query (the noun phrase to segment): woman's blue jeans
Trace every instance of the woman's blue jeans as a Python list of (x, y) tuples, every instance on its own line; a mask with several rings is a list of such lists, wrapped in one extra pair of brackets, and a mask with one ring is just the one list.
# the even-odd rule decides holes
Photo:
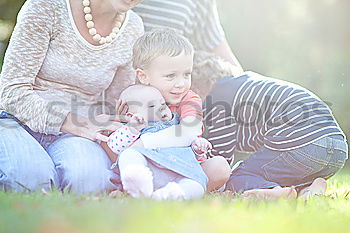
[(20, 124), (16, 119), (6, 118), (0, 119), (0, 190), (6, 191), (10, 190), (22, 192), (40, 190), (43, 188), (49, 190), (56, 188), (62, 191), (71, 191), (74, 193), (98, 193), (117, 188), (110, 180), (117, 179), (116, 174), (110, 170), (111, 163), (108, 157), (99, 144), (87, 139), (69, 134), (63, 134), (58, 136), (41, 134), (33, 132), (27, 127)]

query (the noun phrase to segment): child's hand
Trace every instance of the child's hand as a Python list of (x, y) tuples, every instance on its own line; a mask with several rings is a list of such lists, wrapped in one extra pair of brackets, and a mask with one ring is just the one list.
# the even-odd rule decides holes
[(204, 154), (210, 149), (212, 149), (212, 145), (207, 139), (203, 138), (198, 138), (192, 142), (191, 146), (194, 152), (198, 155)]
[(138, 130), (139, 131), (146, 127), (147, 123), (142, 116), (140, 116), (136, 114), (134, 114), (130, 119), (128, 125), (129, 126)]

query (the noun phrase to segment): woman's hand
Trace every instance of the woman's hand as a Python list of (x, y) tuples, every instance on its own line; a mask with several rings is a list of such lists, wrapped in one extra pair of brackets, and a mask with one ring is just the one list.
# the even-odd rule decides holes
[(117, 159), (118, 155), (112, 151), (109, 147), (106, 142), (101, 142), (100, 144), (103, 150), (104, 150), (111, 161), (113, 163), (115, 163)]
[(96, 116), (92, 119), (87, 118), (73, 113), (69, 113), (66, 118), (61, 128), (61, 132), (71, 133), (75, 135), (83, 137), (89, 139), (93, 141), (99, 140), (107, 142), (109, 137), (103, 134), (104, 131), (114, 131), (121, 127), (122, 125), (120, 116), (116, 115), (109, 115), (103, 114)]
[(128, 111), (128, 107), (127, 103), (122, 101), (123, 100), (118, 100), (116, 104), (115, 111), (116, 109), (116, 114), (120, 116), (125, 116)]

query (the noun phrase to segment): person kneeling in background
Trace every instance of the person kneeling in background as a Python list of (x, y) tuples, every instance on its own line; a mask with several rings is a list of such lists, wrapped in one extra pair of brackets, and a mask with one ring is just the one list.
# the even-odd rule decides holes
[(324, 193), (327, 187), (326, 179), (332, 176), (343, 167), (348, 157), (348, 147), (345, 136), (328, 106), (312, 92), (298, 85), (288, 82), (266, 77), (253, 72), (246, 72), (242, 75), (235, 75), (232, 65), (208, 53), (196, 53), (194, 61), (194, 67), (192, 75), (192, 89), (202, 97), (205, 101), (203, 105), (205, 130), (204, 136), (214, 145), (209, 155), (214, 156), (220, 155), (230, 159), (235, 150), (254, 153), (234, 169), (226, 186), (226, 190), (242, 192), (245, 197), (252, 197), (260, 199), (276, 199), (284, 197), (293, 199), (298, 196), (306, 200), (312, 195)]

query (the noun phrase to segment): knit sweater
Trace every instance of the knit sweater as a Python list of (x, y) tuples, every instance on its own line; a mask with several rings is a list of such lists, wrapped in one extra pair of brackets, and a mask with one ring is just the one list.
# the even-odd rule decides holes
[(70, 7), (69, 0), (27, 0), (18, 14), (17, 23), (11, 37), (9, 45), (5, 55), (0, 81), (0, 109), (13, 115), (35, 132), (50, 134), (58, 134), (67, 114), (71, 112), (87, 117), (92, 117), (102, 112), (101, 101), (101, 95), (107, 101), (107, 105), (114, 109), (114, 103), (123, 89), (134, 82), (135, 75), (131, 65), (132, 53), (132, 47), (136, 39), (143, 34), (143, 27), (142, 20), (132, 11), (127, 12), (125, 20), (117, 37), (112, 43), (96, 46), (89, 43), (81, 36), (75, 24)]

